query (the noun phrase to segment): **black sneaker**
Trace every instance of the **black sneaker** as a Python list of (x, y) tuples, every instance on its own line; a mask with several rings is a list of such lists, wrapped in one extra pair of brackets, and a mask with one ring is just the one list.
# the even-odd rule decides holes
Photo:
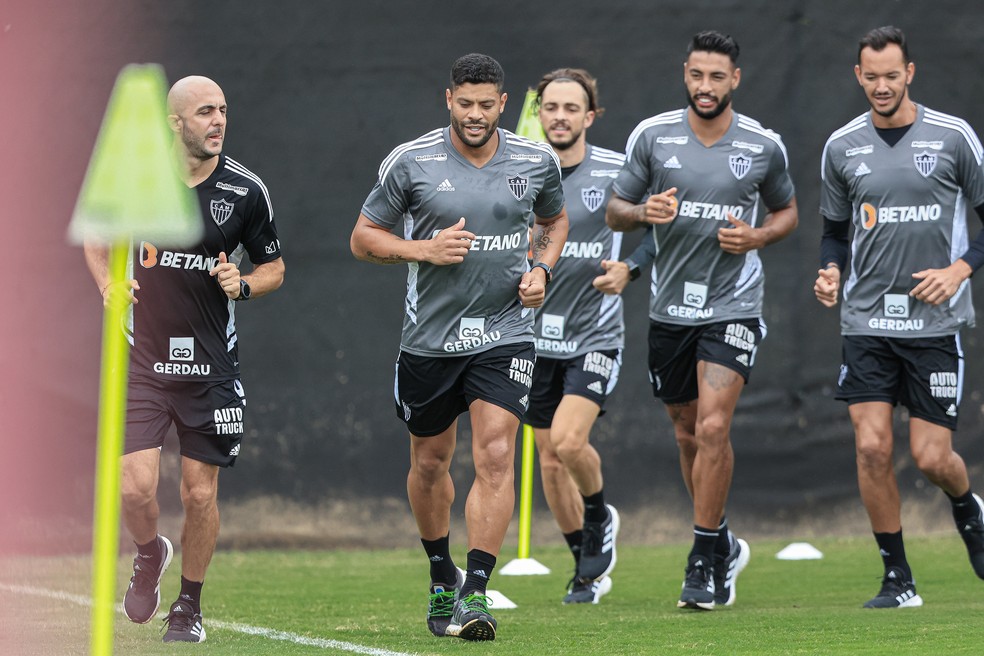
[(568, 592), (563, 601), (564, 604), (580, 604), (585, 603), (598, 604), (601, 597), (609, 593), (612, 587), (612, 579), (606, 576), (597, 581), (580, 578), (575, 576), (568, 585)]
[(689, 608), (699, 610), (713, 610), (715, 605), (715, 587), (713, 566), (709, 567), (704, 558), (698, 555), (690, 556), (685, 573), (685, 579), (680, 599), (677, 604), (678, 608)]
[(146, 624), (154, 617), (160, 605), (160, 582), (173, 557), (173, 547), (171, 543), (166, 537), (158, 535), (157, 539), (160, 546), (161, 560), (156, 566), (152, 563), (151, 559), (138, 554), (133, 561), (133, 574), (123, 600), (123, 607), (125, 615), (134, 623)]
[(202, 613), (194, 611), (188, 603), (179, 599), (171, 606), (170, 611), (164, 621), (167, 630), (163, 638), (163, 642), (189, 642), (198, 643), (206, 641), (206, 634), (202, 622)]
[(916, 592), (914, 581), (907, 579), (903, 570), (894, 567), (888, 569), (882, 581), (882, 587), (878, 594), (862, 606), (866, 608), (895, 608), (918, 607), (923, 606), (923, 600)]
[(970, 520), (961, 521), (957, 523), (957, 529), (966, 545), (971, 564), (977, 576), (984, 579), (984, 501), (976, 494), (972, 494), (979, 508), (978, 516)]
[(729, 606), (734, 604), (736, 597), (736, 581), (738, 576), (747, 565), (750, 559), (750, 547), (744, 539), (736, 538), (729, 530), (730, 554), (725, 558), (719, 558), (716, 554), (714, 564), (715, 604)]
[(582, 541), (578, 571), (578, 576), (584, 579), (599, 580), (610, 574), (616, 563), (616, 540), (620, 522), (619, 516), (615, 508), (611, 504), (606, 504), (608, 516), (605, 521), (599, 523), (591, 522), (585, 522), (582, 531)]
[(496, 622), (489, 612), (489, 605), (491, 601), (487, 596), (478, 594), (469, 594), (463, 598), (459, 598), (455, 603), (452, 620), (447, 630), (447, 635), (457, 636), (465, 640), (476, 641), (494, 640), (497, 626)]
[(463, 572), (458, 568), (456, 583), (452, 585), (438, 582), (431, 582), (427, 619), (427, 625), (433, 635), (443, 637), (447, 635), (447, 630), (453, 615), (454, 605), (460, 589), (464, 582)]

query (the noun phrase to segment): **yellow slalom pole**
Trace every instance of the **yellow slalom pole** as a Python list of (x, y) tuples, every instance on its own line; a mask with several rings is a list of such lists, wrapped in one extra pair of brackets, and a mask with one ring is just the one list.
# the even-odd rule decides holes
[[(119, 536), (121, 460), (126, 410), (129, 346), (121, 325), (127, 304), (110, 294), (111, 301), (104, 311), (101, 371), (94, 523), (92, 588), (93, 594), (90, 652), (93, 656), (109, 656), (113, 651), (114, 607)], [(109, 263), (110, 283), (113, 287), (124, 280), (129, 243), (121, 242), (111, 247)]]
[(535, 452), (535, 443), (533, 430), (531, 426), (524, 424), (523, 429), (520, 494), (520, 502), (518, 536), (518, 558), (525, 559), (530, 557), (532, 509), (533, 483)]

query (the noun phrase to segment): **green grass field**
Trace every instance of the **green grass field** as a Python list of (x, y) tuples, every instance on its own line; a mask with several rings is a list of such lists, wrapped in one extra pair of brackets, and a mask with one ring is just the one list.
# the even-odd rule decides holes
[[(494, 576), (492, 586), (518, 604), (518, 609), (493, 611), (499, 623), (498, 637), (493, 643), (470, 643), (454, 638), (433, 639), (425, 627), (427, 567), (421, 550), (217, 552), (203, 596), (208, 642), (198, 646), (161, 644), (158, 619), (147, 625), (132, 625), (120, 614), (116, 626), (116, 655), (185, 654), (451, 654), (548, 655), (697, 654), (984, 654), (984, 583), (974, 577), (958, 536), (909, 538), (907, 548), (925, 607), (887, 611), (862, 610), (859, 606), (879, 589), (881, 564), (871, 538), (813, 540), (826, 557), (816, 561), (779, 561), (773, 556), (786, 543), (751, 540), (752, 560), (738, 582), (736, 606), (711, 612), (682, 611), (675, 608), (687, 546), (620, 546), (613, 591), (596, 606), (564, 606), (560, 602), (572, 563), (564, 547), (536, 548), (532, 556), (552, 569), (551, 575), (519, 577)], [(86, 654), (89, 612), (82, 599), (88, 592), (89, 565), (86, 558), (0, 558), (0, 653), (11, 656), (42, 654)], [(165, 608), (177, 593), (178, 577), (177, 557), (162, 586)], [(121, 595), (129, 575), (129, 558), (122, 558), (119, 570)], [(500, 566), (516, 551), (505, 550)]]

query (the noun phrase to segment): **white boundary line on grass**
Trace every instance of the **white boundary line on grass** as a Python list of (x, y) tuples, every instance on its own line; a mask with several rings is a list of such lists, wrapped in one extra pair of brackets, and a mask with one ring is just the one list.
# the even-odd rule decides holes
[[(245, 634), (263, 637), (273, 640), (289, 642), (301, 645), (343, 651), (370, 656), (414, 656), (413, 654), (369, 647), (342, 641), (320, 638), (313, 638), (289, 632), (274, 629), (218, 620), (209, 618), (208, 624), (217, 628)], [(89, 597), (33, 586), (8, 584), (0, 582), (0, 590), (17, 594), (37, 596), (68, 602), (78, 605), (91, 607), (92, 602)], [(117, 612), (122, 613), (122, 604), (116, 604)]]

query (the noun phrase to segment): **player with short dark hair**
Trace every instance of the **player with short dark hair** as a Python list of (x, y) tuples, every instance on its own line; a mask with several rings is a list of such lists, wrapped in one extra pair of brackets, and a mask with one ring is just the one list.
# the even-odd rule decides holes
[[(90, 241), (85, 244), (86, 261), (106, 303), (130, 302), (127, 329), (131, 344), (126, 433), (122, 470), (122, 516), (137, 546), (131, 581), (122, 606), (131, 622), (148, 623), (160, 607), (160, 581), (173, 556), (172, 542), (157, 533), (159, 511), (157, 496), (161, 449), (171, 423), (177, 427), (181, 456), (181, 497), (185, 513), (182, 535), (181, 593), (170, 608), (164, 641), (203, 642), (206, 635), (202, 624), (201, 591), (219, 531), (217, 485), (219, 468), (234, 466), (243, 439), (246, 398), (240, 377), (235, 311), (244, 302), (276, 290), (283, 282), (284, 266), (268, 190), (259, 177), (223, 153), (227, 105), (221, 88), (211, 79), (193, 75), (175, 82), (168, 95), (169, 122), (184, 182), (195, 190), (204, 220), (204, 239), (197, 246), (180, 250), (142, 240), (131, 250), (128, 268), (132, 279), (112, 285), (108, 269), (108, 248)], [(254, 267), (244, 275), (238, 267), (247, 254)]]
[(851, 260), (841, 308), (842, 358), (836, 398), (847, 402), (855, 434), (859, 488), (884, 563), (881, 591), (863, 605), (869, 609), (922, 606), (905, 553), (901, 524), (901, 502), (893, 464), (893, 407), (900, 403), (908, 409), (910, 450), (917, 468), (949, 497), (958, 531), (965, 542), (975, 574), (984, 579), (984, 502), (972, 491), (965, 463), (951, 447), (962, 389), (964, 361), (958, 331), (975, 323), (969, 277), (984, 264), (984, 230), (970, 242), (965, 209), (970, 205), (984, 221), (984, 179), (981, 142), (966, 121), (915, 103), (908, 93), (916, 69), (909, 57), (904, 33), (891, 25), (870, 30), (860, 41), (856, 76), (871, 108), (832, 134), (823, 150), (820, 212), (824, 219), (820, 267), (814, 289), (819, 302), (830, 308), (837, 304), (842, 274)]
[[(616, 180), (605, 218), (613, 230), (628, 230), (652, 224), (656, 250), (650, 307), (649, 368), (655, 396), (662, 400), (674, 426), (685, 484), (693, 499), (694, 539), (678, 606), (706, 610), (735, 603), (735, 578), (749, 560), (749, 546), (730, 532), (724, 513), (734, 465), (729, 431), (738, 398), (749, 377), (760, 341), (766, 336), (762, 313), (764, 274), (758, 250), (785, 238), (797, 225), (797, 209), (785, 148), (778, 134), (732, 109), (731, 100), (742, 75), (736, 63), (739, 50), (734, 38), (717, 32), (701, 32), (693, 37), (683, 69), (689, 108), (664, 113), (642, 121), (628, 138), (626, 164)], [(763, 218), (757, 217), (760, 203), (767, 209)]]
[[(501, 91), (503, 79), (500, 64), (487, 55), (471, 54), (458, 59), (452, 67), (452, 87), (445, 91), (451, 123), (396, 148), (381, 164), (376, 184), (366, 200), (351, 237), (351, 251), (359, 259), (378, 264), (407, 264), (408, 275), (401, 347), (396, 368), (396, 413), (410, 431), (409, 500), (430, 565), (430, 604), (426, 622), (434, 635), (456, 635), (467, 640), (494, 640), (497, 625), (488, 608), (487, 585), (512, 515), (514, 504), (513, 472), (516, 432), (527, 407), (535, 357), (532, 308), (540, 307), (568, 230), (558, 162), (551, 149), (497, 127), (508, 96)], [(470, 411), (475, 477), (465, 507), (468, 536), (467, 572), (463, 578), (449, 553), (450, 510), (455, 493), (449, 469), (455, 449), (458, 415)], [(403, 237), (390, 232), (402, 220)], [(535, 221), (531, 241), (528, 230), (531, 218)], [(532, 268), (526, 252), (532, 251)]]

